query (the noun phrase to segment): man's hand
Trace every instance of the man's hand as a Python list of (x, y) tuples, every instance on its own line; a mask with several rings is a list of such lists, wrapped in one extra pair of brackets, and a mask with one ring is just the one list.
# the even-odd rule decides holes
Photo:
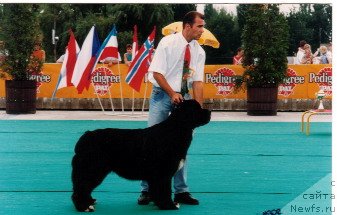
[(174, 92), (174, 93), (171, 97), (171, 102), (176, 105), (183, 101), (183, 98), (181, 94), (179, 93)]

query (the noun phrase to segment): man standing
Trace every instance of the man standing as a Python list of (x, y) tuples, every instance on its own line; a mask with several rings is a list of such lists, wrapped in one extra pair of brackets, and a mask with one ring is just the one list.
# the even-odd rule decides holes
[[(149, 81), (153, 84), (153, 88), (150, 100), (148, 127), (157, 124), (165, 120), (168, 116), (173, 107), (183, 101), (183, 99), (190, 99), (189, 89), (193, 89), (193, 98), (202, 105), (203, 101), (203, 82), (205, 59), (205, 52), (196, 40), (200, 39), (203, 32), (204, 24), (204, 15), (195, 11), (191, 11), (186, 14), (183, 19), (183, 30), (181, 32), (164, 37), (159, 43), (149, 69)], [(199, 201), (190, 195), (186, 181), (186, 172), (185, 165), (174, 175), (174, 189), (175, 193), (174, 202), (193, 205), (198, 205)], [(149, 187), (146, 181), (142, 181), (141, 185), (142, 191), (137, 204), (146, 205), (152, 200), (148, 191)]]

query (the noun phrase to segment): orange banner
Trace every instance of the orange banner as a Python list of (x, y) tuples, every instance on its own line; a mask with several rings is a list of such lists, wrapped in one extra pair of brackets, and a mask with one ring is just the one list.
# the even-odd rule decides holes
[[(152, 85), (144, 80), (139, 93), (135, 91), (124, 81), (128, 70), (128, 66), (124, 64), (114, 65), (110, 67), (104, 64), (98, 64), (92, 75), (92, 83), (88, 91), (84, 91), (82, 94), (78, 94), (75, 87), (68, 87), (57, 90), (55, 98), (96, 98), (97, 94), (101, 98), (121, 98), (138, 98), (149, 97), (151, 93)], [(279, 99), (315, 99), (315, 94), (321, 87), (325, 92), (327, 98), (331, 98), (332, 94), (332, 65), (289, 65), (288, 70), (288, 78), (286, 78), (284, 84), (279, 85)], [(204, 95), (205, 99), (246, 99), (246, 92), (234, 93), (234, 76), (241, 74), (244, 70), (241, 66), (233, 65), (206, 65), (204, 77)], [(56, 86), (61, 68), (61, 64), (44, 64), (43, 71), (38, 75), (31, 77), (37, 80), (38, 89), (37, 96), (51, 98)], [(0, 97), (5, 97), (5, 93), (4, 80), (0, 80)]]

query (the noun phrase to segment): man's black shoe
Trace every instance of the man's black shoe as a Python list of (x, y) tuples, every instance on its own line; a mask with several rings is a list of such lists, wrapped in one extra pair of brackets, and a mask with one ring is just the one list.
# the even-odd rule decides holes
[(150, 196), (149, 192), (145, 191), (142, 191), (141, 194), (138, 199), (138, 204), (141, 205), (147, 205), (152, 201)]
[(192, 205), (199, 205), (199, 201), (197, 199), (193, 198), (189, 192), (185, 192), (176, 194), (175, 193), (174, 202), (185, 204)]

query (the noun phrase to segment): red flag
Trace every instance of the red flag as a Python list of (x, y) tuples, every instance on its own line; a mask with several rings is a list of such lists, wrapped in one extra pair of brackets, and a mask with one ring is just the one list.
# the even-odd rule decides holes
[(134, 89), (139, 92), (140, 88), (143, 78), (148, 71), (149, 66), (148, 61), (150, 60), (154, 42), (155, 36), (156, 28), (155, 26), (152, 32), (139, 50), (131, 64), (129, 68), (127, 77), (126, 78), (126, 82)]
[(73, 83), (72, 85), (71, 81), (73, 74), (74, 69), (76, 62), (77, 56), (80, 51), (80, 49), (78, 45), (72, 30), (70, 30), (70, 38), (67, 47), (68, 55), (67, 64), (66, 62), (67, 80), (67, 86), (73, 86)]
[(61, 69), (60, 74), (57, 85), (53, 93), (52, 97), (53, 99), (55, 95), (57, 90), (61, 88), (72, 86), (71, 80), (73, 75), (75, 64), (76, 64), (77, 56), (80, 51), (80, 49), (77, 43), (74, 35), (71, 29), (69, 31), (70, 36), (69, 41), (67, 45), (66, 51), (64, 55), (64, 58)]

